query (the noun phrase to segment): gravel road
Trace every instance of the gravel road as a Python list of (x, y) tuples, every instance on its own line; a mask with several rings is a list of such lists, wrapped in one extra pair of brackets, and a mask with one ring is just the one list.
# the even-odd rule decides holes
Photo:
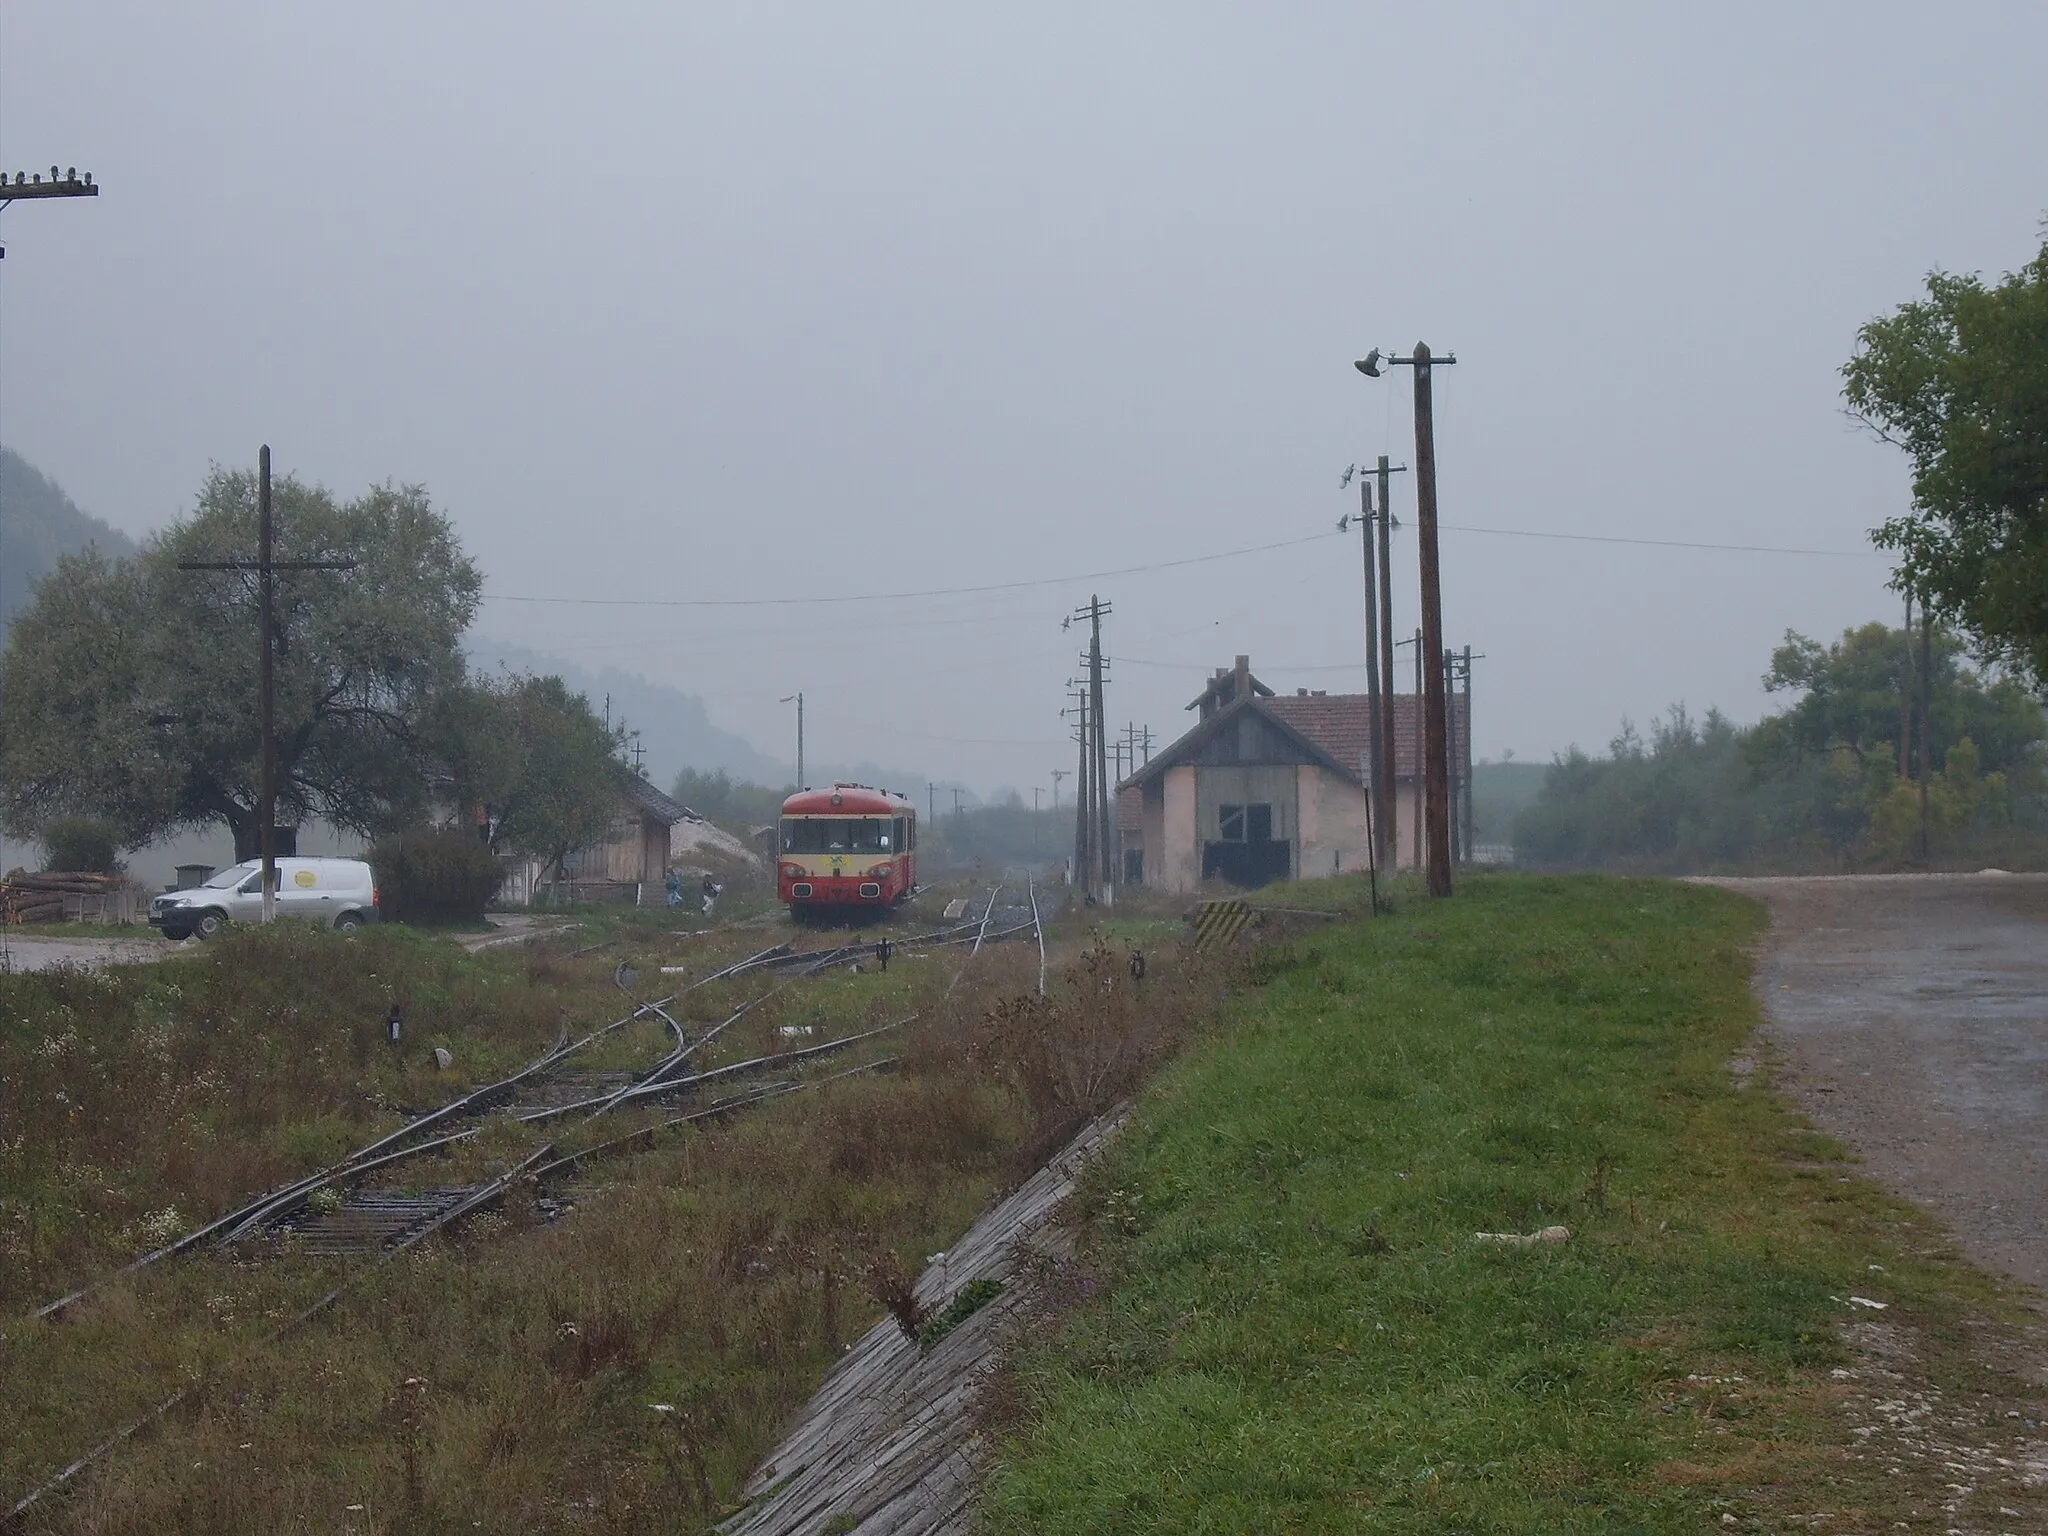
[(22, 972), (41, 970), (67, 964), (86, 969), (97, 969), (107, 965), (149, 963), (177, 953), (183, 947), (157, 938), (114, 939), (72, 938), (30, 938), (9, 936), (6, 942), (6, 963), (11, 970)]
[(1773, 926), (1760, 958), (1757, 985), (1785, 1063), (1782, 1079), (1818, 1127), (1858, 1150), (1874, 1178), (1946, 1219), (1974, 1261), (2048, 1288), (2048, 875), (1993, 875), (1874, 876), (1713, 881), (1768, 904)]

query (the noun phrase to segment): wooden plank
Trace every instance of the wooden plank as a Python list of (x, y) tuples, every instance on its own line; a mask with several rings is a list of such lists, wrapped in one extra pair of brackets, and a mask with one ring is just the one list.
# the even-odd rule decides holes
[(1122, 1122), (1122, 1107), (1086, 1126), (1048, 1165), (978, 1219), (956, 1245), (923, 1272), (914, 1289), (919, 1301), (936, 1314), (974, 1280), (997, 1280), (1005, 1289), (926, 1351), (904, 1336), (891, 1319), (875, 1325), (837, 1364), (781, 1442), (746, 1486), (750, 1505), (719, 1528), (733, 1536), (808, 1536), (836, 1518), (855, 1536), (932, 1536), (968, 1530), (985, 1455), (972, 1419), (974, 1398), (1000, 1350), (1006, 1323), (1027, 1301), (1028, 1270), (1034, 1256), (1065, 1256), (1069, 1240), (1049, 1219), (1072, 1191), (1080, 1169)]

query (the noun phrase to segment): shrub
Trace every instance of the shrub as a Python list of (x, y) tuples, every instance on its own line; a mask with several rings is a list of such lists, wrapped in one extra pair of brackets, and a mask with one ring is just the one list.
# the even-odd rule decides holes
[(89, 818), (63, 818), (51, 821), (44, 829), (42, 837), (46, 852), (46, 870), (114, 874), (120, 873), (118, 836), (114, 827), (105, 822)]
[(494, 854), (472, 834), (460, 830), (419, 829), (383, 838), (370, 851), (369, 857), (377, 876), (381, 916), (399, 922), (455, 922), (479, 920), (501, 884), (502, 872)]

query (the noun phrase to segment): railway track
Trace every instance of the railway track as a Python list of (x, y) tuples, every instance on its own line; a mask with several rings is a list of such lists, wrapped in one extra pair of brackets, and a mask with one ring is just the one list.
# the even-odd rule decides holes
[[(744, 1018), (796, 981), (877, 953), (878, 943), (799, 951), (784, 943), (734, 961), (571, 1041), (565, 1032), (548, 1050), (505, 1078), (469, 1091), (353, 1151), (329, 1166), (263, 1195), (33, 1311), (35, 1318), (53, 1318), (114, 1281), (187, 1253), (270, 1242), (304, 1257), (357, 1262), (356, 1270), (275, 1333), (280, 1338), (309, 1322), (394, 1257), (499, 1200), (520, 1181), (565, 1179), (597, 1160), (656, 1142), (663, 1134), (853, 1076), (893, 1070), (897, 1058), (884, 1056), (822, 1076), (787, 1075), (906, 1027), (917, 1015), (851, 1035), (691, 1072), (688, 1063)], [(585, 1123), (624, 1109), (661, 1109), (680, 1098), (694, 1105), (567, 1154), (548, 1141), (474, 1183), (432, 1188), (381, 1183), (402, 1166), (409, 1173), (423, 1158), (451, 1153), (479, 1137), (489, 1115), (537, 1128), (558, 1122)], [(948, 998), (986, 945), (1029, 933), (1040, 948), (1042, 992), (1044, 940), (1035, 889), (1027, 886), (1024, 904), (1001, 905), (1004, 886), (991, 889), (979, 917), (886, 943), (891, 952), (967, 948), (944, 993)], [(669, 1054), (652, 1067), (634, 1070), (587, 1070), (564, 1066), (650, 1014), (662, 1021), (675, 1043)], [(8, 1507), (0, 1521), (10, 1523), (186, 1400), (196, 1388), (187, 1386), (171, 1394)], [(680, 998), (705, 986), (759, 974), (772, 982), (695, 1037), (668, 1011)], [(707, 1092), (730, 1086), (738, 1091), (705, 1100)], [(621, 966), (613, 980), (632, 997)]]

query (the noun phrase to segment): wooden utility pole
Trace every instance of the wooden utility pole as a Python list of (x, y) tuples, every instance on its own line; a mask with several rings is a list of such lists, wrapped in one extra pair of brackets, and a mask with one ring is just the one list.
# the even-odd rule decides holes
[[(1442, 656), (1441, 592), (1438, 543), (1436, 467), (1433, 422), (1433, 367), (1456, 364), (1455, 355), (1435, 358), (1426, 344), (1418, 342), (1411, 358), (1388, 361), (1413, 367), (1417, 489), (1417, 521), (1423, 651), (1433, 659)], [(1426, 859), (1430, 894), (1439, 898), (1451, 895), (1451, 838), (1447, 775), (1447, 700), (1442, 668), (1418, 669), (1428, 688), (1422, 700), (1425, 772)]]
[(1060, 781), (1065, 777), (1070, 776), (1073, 770), (1059, 769), (1052, 769), (1050, 773), (1052, 784), (1053, 804), (1052, 809), (1056, 811), (1059, 809), (1059, 791)]
[(270, 448), (264, 444), (259, 451), (258, 523), (258, 554), (256, 560), (236, 559), (218, 561), (180, 560), (179, 568), (189, 570), (255, 571), (258, 576), (259, 619), (261, 638), (259, 657), (259, 783), (256, 810), (262, 877), (262, 920), (267, 923), (274, 917), (276, 893), (275, 833), (276, 751), (274, 708), (274, 655), (276, 635), (272, 579), (277, 571), (353, 569), (358, 562), (351, 558), (279, 560), (275, 558)]

